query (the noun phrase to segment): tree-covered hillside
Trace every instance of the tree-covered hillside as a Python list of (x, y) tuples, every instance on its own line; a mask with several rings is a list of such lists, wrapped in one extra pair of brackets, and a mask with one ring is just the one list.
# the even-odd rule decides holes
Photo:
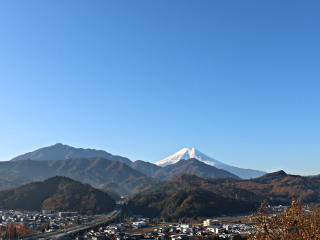
[(29, 183), (25, 185), (7, 190), (0, 191), (0, 209), (17, 209), (34, 211), (35, 210), (51, 209), (53, 211), (76, 211), (82, 213), (97, 213), (110, 212), (115, 206), (115, 202), (108, 194), (93, 188), (90, 185), (75, 181), (66, 177), (56, 176), (43, 181)]

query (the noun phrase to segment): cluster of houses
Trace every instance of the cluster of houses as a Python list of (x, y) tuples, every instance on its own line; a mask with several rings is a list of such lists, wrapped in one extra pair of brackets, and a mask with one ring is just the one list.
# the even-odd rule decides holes
[[(153, 239), (160, 240), (168, 239), (179, 240), (187, 240), (190, 238), (217, 236), (221, 238), (227, 238), (232, 239), (235, 235), (239, 235), (245, 237), (256, 230), (254, 226), (238, 223), (221, 222), (214, 219), (208, 219), (200, 223), (182, 223), (169, 225), (158, 221), (155, 219), (144, 218), (141, 216), (137, 215), (130, 218), (123, 219), (118, 223), (114, 223), (108, 226), (93, 229), (89, 229), (84, 232), (80, 232), (75, 236), (68, 238), (73, 239), (84, 240), (88, 239), (99, 240), (106, 240), (110, 239), (121, 240)], [(33, 234), (44, 232), (52, 232), (61, 229), (87, 223), (93, 220), (103, 216), (103, 215), (88, 216), (79, 214), (75, 212), (65, 212), (53, 213), (49, 210), (45, 210), (41, 212), (10, 211), (0, 211), (0, 225), (3, 235), (6, 227), (13, 223), (24, 223), (27, 229), (34, 231)], [(279, 213), (286, 211), (290, 206), (272, 206), (274, 212)], [(305, 210), (308, 211), (307, 207)]]
[[(218, 220), (208, 219), (201, 223), (195, 223), (191, 224), (183, 223), (167, 225), (163, 223), (158, 223), (157, 219), (144, 218), (141, 216), (135, 216), (127, 219), (122, 219), (120, 223), (115, 223), (105, 227), (101, 227), (98, 229), (91, 229), (87, 231), (79, 233), (75, 236), (68, 238), (82, 240), (88, 239), (97, 240), (106, 240), (111, 239), (122, 240), (126, 239), (130, 240), (145, 239), (151, 239), (162, 240), (166, 239), (181, 240), (187, 240), (193, 236), (202, 236), (206, 237), (216, 235), (226, 238), (231, 238), (236, 234), (246, 236), (254, 230), (253, 227), (243, 224), (239, 224), (219, 222)], [(8, 210), (10, 211), (0, 211), (0, 226), (6, 227), (11, 223), (19, 223), (23, 222), (28, 230), (33, 229), (35, 234), (42, 232), (51, 232), (63, 228), (75, 226), (79, 224), (85, 224), (100, 216), (95, 216), (91, 217), (87, 216), (82, 216), (75, 212), (65, 212), (53, 213), (49, 210), (38, 212), (29, 212)]]
[(248, 225), (239, 223), (236, 223), (220, 222), (217, 220), (207, 219), (207, 220), (203, 222), (203, 230), (199, 232), (196, 233), (199, 235), (207, 235), (207, 234), (211, 235), (212, 233), (219, 236), (224, 238), (228, 237), (231, 238), (235, 235), (247, 236), (254, 231), (254, 227), (252, 225)]
[(111, 225), (97, 229), (92, 229), (76, 237), (76, 239), (81, 240), (91, 239), (96, 240), (107, 240), (111, 239), (122, 240), (152, 239), (161, 240), (167, 239), (178, 240), (186, 240), (196, 237), (203, 237), (218, 236), (222, 238), (233, 238), (236, 234), (245, 237), (250, 234), (255, 229), (251, 226), (239, 223), (229, 223), (219, 222), (218, 220), (208, 219), (201, 223), (188, 224), (186, 223), (172, 224), (168, 226), (163, 223), (157, 223), (156, 219), (151, 221), (147, 218), (130, 218), (128, 219), (123, 219), (120, 223)]
[(0, 213), (0, 225), (3, 229), (7, 227), (13, 223), (24, 223), (27, 229), (31, 229), (37, 232), (45, 231), (49, 232), (54, 230), (76, 225), (81, 224), (92, 221), (93, 217), (87, 216), (82, 216), (75, 212), (63, 212), (53, 213), (49, 210), (45, 210), (41, 212), (34, 211), (36, 212), (18, 211), (10, 210), (6, 211), (2, 210)]

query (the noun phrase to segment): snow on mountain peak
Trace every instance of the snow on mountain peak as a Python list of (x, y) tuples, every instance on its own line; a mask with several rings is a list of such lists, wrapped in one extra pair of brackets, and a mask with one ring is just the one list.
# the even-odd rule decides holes
[(214, 159), (202, 153), (194, 148), (184, 148), (167, 158), (164, 159), (154, 164), (158, 166), (164, 167), (168, 165), (174, 164), (181, 160), (186, 160), (192, 158), (194, 158), (202, 162), (215, 167), (219, 169), (223, 169), (232, 173), (240, 177), (241, 178), (246, 179), (259, 177), (265, 174), (266, 172), (251, 169), (247, 169), (231, 166)]
[(226, 165), (214, 159), (207, 156), (194, 148), (184, 148), (167, 158), (164, 159), (156, 163), (155, 164), (162, 167), (176, 163), (181, 160), (183, 159), (186, 160), (192, 158), (194, 158), (209, 165), (214, 166), (219, 166)]

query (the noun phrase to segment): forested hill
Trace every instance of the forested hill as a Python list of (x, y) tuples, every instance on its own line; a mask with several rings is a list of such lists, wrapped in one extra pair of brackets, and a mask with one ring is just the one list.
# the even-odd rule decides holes
[[(156, 216), (168, 216), (177, 217), (183, 215), (190, 216), (190, 214), (200, 216), (210, 216), (214, 213), (218, 214), (221, 209), (223, 210), (222, 214), (244, 212), (251, 208), (252, 211), (265, 200), (274, 205), (278, 204), (289, 205), (293, 198), (298, 199), (303, 203), (318, 203), (320, 199), (320, 177), (305, 177), (287, 174), (282, 171), (267, 174), (259, 178), (250, 180), (239, 180), (231, 178), (213, 178), (205, 179), (192, 175), (183, 174), (168, 181), (149, 185), (145, 185), (140, 189), (142, 194), (137, 195), (132, 198), (128, 206), (132, 212), (141, 211), (146, 208)], [(210, 199), (212, 199), (215, 205), (210, 205)], [(219, 205), (220, 201), (225, 204), (222, 206)]]
[(38, 211), (46, 209), (50, 209), (54, 212), (61, 211), (74, 211), (85, 214), (106, 213), (112, 211), (115, 206), (115, 202), (108, 194), (93, 188), (90, 185), (79, 182), (66, 177), (56, 176), (43, 181), (29, 183), (19, 187), (0, 191), (0, 209), (17, 209), (34, 211)]
[(143, 193), (147, 193), (154, 190), (161, 191), (168, 191), (172, 189), (186, 189), (192, 187), (200, 188), (211, 191), (224, 196), (233, 197), (247, 201), (260, 202), (267, 200), (272, 204), (290, 204), (293, 198), (298, 199), (305, 203), (320, 202), (320, 176), (312, 177), (306, 177), (295, 175), (289, 175), (282, 171), (277, 172), (271, 173), (255, 179), (247, 180), (239, 180), (231, 178), (202, 178), (192, 175), (183, 174), (169, 181), (160, 183), (141, 186), (139, 190)]
[(149, 217), (155, 216), (160, 217), (173, 218), (178, 219), (182, 217), (211, 217), (222, 214), (248, 213), (256, 208), (255, 204), (251, 202), (245, 201), (230, 197), (226, 197), (208, 190), (200, 189), (202, 188), (190, 187), (192, 188), (180, 189), (173, 189), (166, 191), (162, 191), (156, 190), (144, 195), (137, 195), (130, 200), (125, 208), (128, 212), (142, 214)]

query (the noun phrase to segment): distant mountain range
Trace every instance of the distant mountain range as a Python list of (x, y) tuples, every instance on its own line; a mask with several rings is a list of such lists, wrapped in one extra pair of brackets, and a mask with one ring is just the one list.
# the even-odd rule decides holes
[(251, 178), (254, 176), (261, 176), (264, 172), (248, 169), (241, 169), (227, 165), (209, 157), (193, 148), (189, 149), (185, 148), (170, 157), (163, 160), (155, 164), (146, 161), (138, 160), (134, 162), (127, 158), (120, 156), (113, 155), (102, 150), (75, 148), (59, 143), (39, 149), (16, 157), (8, 161), (4, 161), (0, 162), (0, 190), (22, 185), (29, 182), (43, 180), (57, 175), (69, 177), (78, 181), (90, 184), (95, 187), (99, 187), (110, 193), (116, 198), (118, 197), (114, 191), (121, 195), (135, 193), (156, 182), (169, 180), (181, 174), (192, 174), (204, 178), (230, 178), (239, 179), (239, 174), (243, 178)]
[[(261, 175), (265, 172), (255, 170), (238, 168), (225, 164), (207, 156), (195, 149), (183, 149), (177, 153), (155, 164), (140, 160), (133, 162), (127, 158), (113, 155), (101, 150), (74, 148), (60, 143), (21, 155), (9, 161), (0, 161), (0, 189), (8, 189), (0, 191), (0, 208), (7, 209), (24, 209), (28, 210), (51, 209), (55, 211), (104, 212), (108, 210), (121, 195), (135, 195), (123, 209), (129, 213), (139, 213), (148, 216), (155, 216), (179, 218), (187, 216), (205, 216), (209, 217), (217, 214), (238, 213), (247, 212), (256, 208), (262, 201), (267, 200), (271, 204), (289, 204), (292, 198), (300, 199), (303, 203), (315, 203), (320, 201), (320, 176), (308, 177), (289, 175), (282, 171)], [(87, 199), (94, 199), (95, 204), (87, 204)], [(92, 188), (91, 186), (101, 189), (101, 191)], [(249, 180), (239, 178), (253, 178)]]
[[(43, 180), (47, 178), (59, 175), (68, 177), (91, 185), (97, 187), (107, 184), (108, 188), (104, 187), (102, 189), (116, 190), (120, 194), (128, 194), (136, 192), (142, 187), (139, 185), (148, 185), (164, 180), (168, 180), (183, 173), (193, 174), (205, 178), (217, 178), (232, 177), (238, 180), (238, 177), (224, 170), (218, 169), (212, 166), (207, 165), (195, 159), (183, 161), (162, 168), (147, 162), (139, 161), (134, 166), (145, 172), (149, 172), (148, 176), (139, 171), (134, 169), (123, 163), (118, 161), (113, 161), (99, 157), (93, 158), (78, 158), (59, 160), (30, 160), (8, 161), (0, 162), (0, 172), (6, 173), (0, 176), (0, 182), (5, 183), (2, 189), (18, 186), (29, 182)], [(147, 169), (154, 169), (154, 172)]]
[(247, 169), (231, 166), (214, 159), (202, 153), (194, 148), (184, 148), (179, 151), (171, 156), (160, 161), (155, 163), (155, 165), (163, 167), (179, 162), (181, 160), (185, 160), (193, 158), (212, 166), (217, 167), (215, 168), (223, 169), (231, 173), (232, 173), (241, 178), (244, 179), (257, 178), (267, 173), (265, 172), (251, 169)]
[(12, 161), (23, 160), (27, 159), (36, 160), (56, 160), (76, 158), (84, 158), (101, 157), (109, 160), (122, 162), (126, 164), (148, 176), (151, 176), (160, 169), (157, 167), (164, 167), (178, 162), (181, 160), (185, 160), (193, 158), (205, 163), (216, 168), (225, 170), (243, 179), (256, 178), (265, 174), (267, 172), (250, 169), (247, 169), (231, 166), (214, 159), (208, 156), (193, 148), (184, 148), (171, 156), (160, 161), (154, 164), (152, 163), (140, 160), (133, 162), (129, 159), (125, 157), (114, 155), (102, 150), (76, 148), (66, 145), (60, 143), (47, 147), (41, 148), (32, 152), (20, 155), (10, 160)]

